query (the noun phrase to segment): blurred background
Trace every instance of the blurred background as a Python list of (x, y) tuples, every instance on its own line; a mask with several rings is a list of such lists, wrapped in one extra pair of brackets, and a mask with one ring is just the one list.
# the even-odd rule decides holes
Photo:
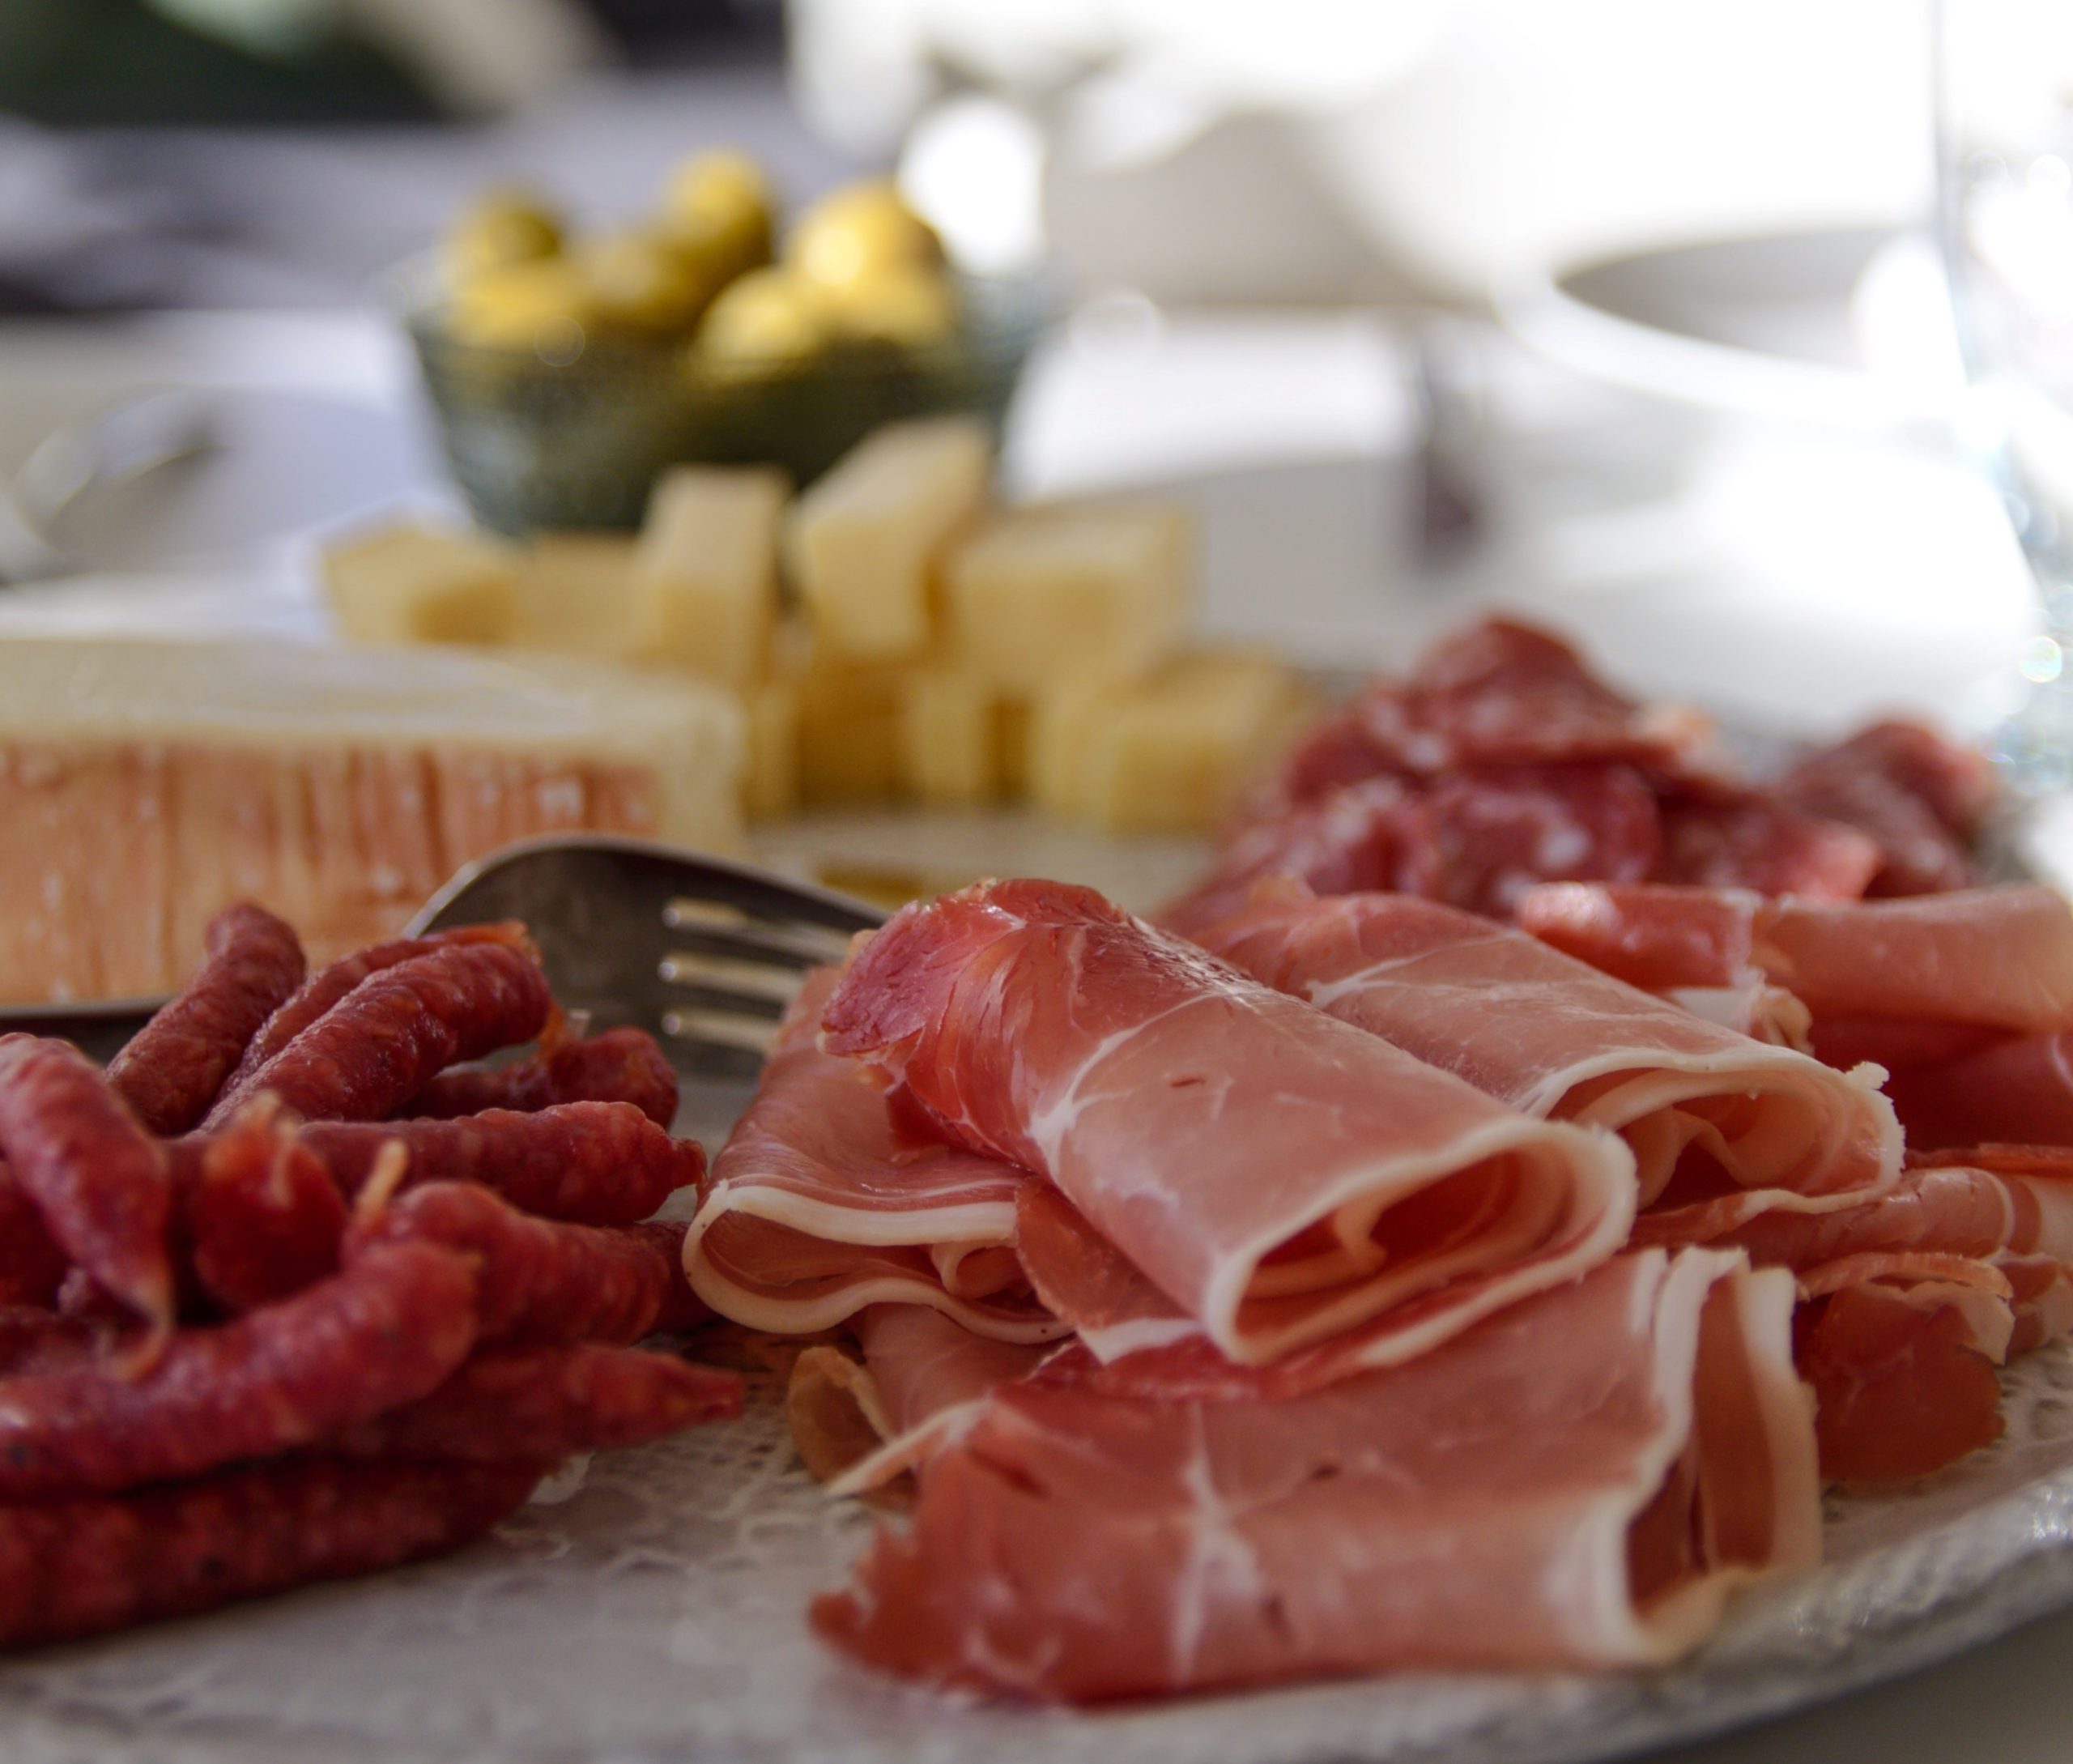
[(488, 190), (519, 186), (585, 232), (634, 227), (689, 155), (719, 147), (748, 156), (789, 214), (858, 177), (892, 177), (963, 274), (1042, 288), (1045, 319), (1007, 420), (1007, 479), (1028, 495), (1160, 487), (1200, 513), (1207, 626), (1339, 661), (1388, 656), (1486, 599), (1539, 608), (1598, 646), (1615, 672), (1794, 726), (1837, 725), (1875, 703), (1918, 701), (1973, 726), (2000, 714), (2035, 604), (2010, 528), (1952, 428), (1960, 368), (1929, 231), (1937, 177), (1933, 17), (1922, 0), (11, 0), (0, 18), (0, 467), (18, 467), (53, 430), (143, 384), (229, 387), (231, 446), (177, 493), (112, 492), (68, 550), (113, 585), (91, 603), (45, 586), (14, 598), (58, 620), (222, 617), (292, 628), (311, 616), (293, 560), (316, 535), (387, 505), (460, 505), (402, 322), (411, 296), (398, 277)]

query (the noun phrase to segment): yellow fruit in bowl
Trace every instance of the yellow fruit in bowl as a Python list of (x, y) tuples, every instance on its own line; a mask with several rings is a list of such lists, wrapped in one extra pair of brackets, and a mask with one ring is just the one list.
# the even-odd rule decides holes
[(483, 272), (558, 254), (563, 245), (562, 224), (551, 209), (535, 194), (521, 188), (509, 187), (488, 192), (469, 205), (449, 227), (441, 243), (441, 266), (449, 285), (459, 285)]
[(728, 284), (712, 303), (696, 332), (692, 357), (697, 364), (718, 371), (738, 373), (782, 370), (810, 360), (828, 347), (834, 330), (825, 296), (821, 291), (785, 269), (773, 267), (752, 271)]
[(955, 289), (946, 275), (939, 270), (911, 263), (881, 266), (828, 293), (829, 306), (836, 327), (845, 337), (909, 350), (942, 344), (958, 330), (959, 313)]
[(573, 257), (599, 320), (607, 326), (643, 336), (658, 337), (689, 331), (719, 287), (719, 279), (665, 237), (639, 230), (600, 236), (584, 242)]
[(445, 329), (450, 339), (469, 347), (529, 352), (552, 364), (566, 364), (582, 354), (598, 323), (599, 312), (585, 276), (567, 258), (551, 258), (512, 264), (478, 273), (454, 290), (445, 315)]
[(696, 154), (681, 163), (666, 181), (657, 224), (679, 247), (712, 266), (718, 279), (726, 280), (771, 261), (774, 207), (768, 181), (754, 159), (735, 151), (714, 150)]
[(895, 266), (935, 266), (943, 261), (943, 246), (934, 229), (905, 202), (890, 181), (874, 180), (843, 186), (817, 202), (802, 215), (785, 244), (785, 261), (807, 278), (833, 288), (843, 288), (872, 273)]

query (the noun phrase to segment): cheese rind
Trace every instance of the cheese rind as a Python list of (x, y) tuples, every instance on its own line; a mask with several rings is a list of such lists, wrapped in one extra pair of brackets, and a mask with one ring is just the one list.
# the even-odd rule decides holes
[(23, 1001), (148, 995), (172, 990), (198, 961), (206, 918), (234, 898), (255, 897), (297, 924), (317, 961), (391, 934), (458, 866), (511, 839), (565, 829), (625, 831), (719, 850), (739, 850), (742, 718), (729, 695), (700, 683), (556, 658), (505, 661), (458, 650), (22, 637), (0, 642), (0, 998)]
[(1063, 675), (1096, 667), (1124, 675), (1145, 671), (1173, 652), (1186, 622), (1192, 566), (1192, 525), (1186, 510), (1169, 503), (1089, 503), (1032, 506), (996, 513), (949, 552), (943, 571), (947, 640), (951, 655), (985, 681), (1007, 692), (1029, 695)]
[(495, 644), (506, 640), (516, 618), (519, 559), (512, 548), (483, 539), (413, 526), (398, 526), (364, 535), (326, 552), (322, 563), (325, 586), (338, 630), (350, 641), (372, 643)]
[(745, 688), (764, 675), (772, 628), (777, 610), (777, 536), (789, 488), (787, 475), (777, 469), (683, 467), (670, 470), (657, 482), (632, 563), (632, 653), (640, 659), (679, 666), (737, 688)]
[(990, 474), (990, 442), (984, 426), (968, 418), (948, 418), (883, 428), (867, 438), (795, 501), (785, 524), (785, 556), (819, 646), (830, 658), (884, 662), (918, 656), (931, 638), (931, 581), (937, 558), (948, 541), (977, 516), (985, 500)]

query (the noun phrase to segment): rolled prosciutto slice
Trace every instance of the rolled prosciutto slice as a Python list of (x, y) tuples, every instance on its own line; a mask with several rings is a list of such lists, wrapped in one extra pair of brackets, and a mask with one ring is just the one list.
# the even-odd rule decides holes
[(1262, 884), (1246, 910), (1200, 935), (1205, 946), (1269, 985), (1305, 999), (1529, 1114), (1607, 1127), (1621, 1135), (1635, 1153), (1642, 1208), (1671, 1202), (1672, 1214), (1644, 1222), (1665, 1230), (1702, 1204), (1715, 1231), (1737, 1217), (1773, 1208), (1837, 1207), (1891, 1187), (1901, 1169), (1900, 1130), (1871, 1070), (1845, 1076), (1787, 1047), (1758, 1042), (1614, 979), (1517, 930), (1431, 901), (1383, 893), (1319, 899), (1297, 884)]
[(1366, 1324), (1364, 1362), (1378, 1365), (1423, 1352), (1492, 1310), (1588, 1270), (1624, 1242), (1636, 1199), (1632, 1156), (1615, 1136), (1527, 1117), (1380, 1040), (1241, 974), (1185, 941), (1130, 918), (1091, 891), (1046, 881), (987, 883), (903, 911), (855, 955), (824, 1013), (824, 1047), (877, 1064), (957, 1144), (1040, 1174), (1231, 1361), (1260, 1364)]
[(1026, 1175), (998, 1159), (902, 1131), (888, 1105), (885, 1074), (818, 1050), (819, 1018), (836, 986), (834, 969), (815, 973), (782, 1023), (754, 1099), (713, 1165), (712, 1180), (684, 1241), (686, 1275), (694, 1291), (718, 1314), (753, 1328), (792, 1335), (829, 1328), (869, 1305), (904, 1302), (939, 1310), (980, 1335), (1008, 1341), (1045, 1341), (1066, 1331), (1032, 1295), (1014, 1252), (1016, 1194)]
[(1653, 1251), (1624, 1256), (1488, 1319), (1418, 1359), (1286, 1402), (1123, 1397), (1079, 1386), (1061, 1363), (996, 1388), (960, 1438), (924, 1465), (912, 1526), (880, 1532), (848, 1589), (816, 1602), (815, 1629), (852, 1657), (934, 1685), (1080, 1702), (1411, 1668), (1599, 1668), (1658, 1663), (1683, 1654), (1712, 1631), (1729, 1590), (1756, 1575), (1811, 1566), (1820, 1553), (1820, 1515), (1811, 1403), (1790, 1363), (1791, 1280), (1780, 1270), (1753, 1273), (1740, 1255)]

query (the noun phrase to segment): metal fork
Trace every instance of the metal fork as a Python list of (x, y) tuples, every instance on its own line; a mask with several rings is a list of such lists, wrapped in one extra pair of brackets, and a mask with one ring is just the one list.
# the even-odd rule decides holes
[[(841, 960), (853, 934), (883, 924), (886, 913), (866, 902), (755, 867), (646, 840), (607, 834), (550, 835), (511, 845), (465, 867), (410, 921), (409, 934), (504, 919), (524, 920), (539, 946), (550, 985), (566, 1010), (585, 1012), (594, 1029), (632, 1025), (650, 1031), (686, 1077), (739, 1083), (755, 1077), (783, 1012), (813, 965)], [(19, 1029), (73, 1039), (100, 1059), (111, 1056), (163, 1000), (128, 1000), (96, 1004), (0, 1009), (0, 1031)]]
[(634, 1025), (655, 1035), (682, 1072), (701, 1078), (753, 1078), (783, 1015), (812, 966), (841, 961), (853, 934), (882, 925), (887, 914), (863, 901), (755, 867), (649, 841), (611, 835), (551, 835), (513, 844), (464, 867), (410, 922), (411, 934), (506, 919), (524, 920), (539, 946), (547, 978), (564, 1009), (587, 1012), (594, 1029)]

